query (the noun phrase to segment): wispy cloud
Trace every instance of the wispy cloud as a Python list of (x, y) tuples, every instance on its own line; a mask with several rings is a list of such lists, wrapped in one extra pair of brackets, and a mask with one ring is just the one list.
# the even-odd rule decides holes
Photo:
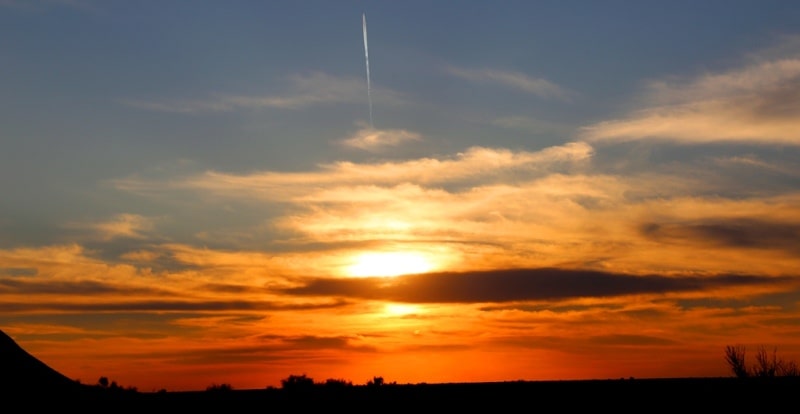
[(720, 73), (703, 75), (694, 79), (651, 82), (645, 97), (645, 108), (632, 113), (620, 119), (601, 122), (584, 128), (583, 135), (588, 141), (627, 141), (647, 139), (661, 139), (684, 143), (734, 142), (774, 145), (800, 145), (800, 64), (800, 59), (797, 55), (777, 59), (752, 63), (742, 68)]
[(774, 159), (770, 160), (764, 159), (752, 154), (747, 154), (743, 155), (726, 157), (713, 157), (713, 162), (724, 168), (736, 168), (740, 170), (744, 168), (756, 170), (793, 177), (800, 177), (800, 165)]
[(800, 238), (800, 221), (794, 223), (788, 222), (776, 222), (752, 218), (745, 219), (714, 219), (680, 223), (671, 222), (667, 223), (644, 223), (641, 228), (643, 233), (649, 238), (666, 241), (686, 243), (696, 243), (700, 245), (713, 244), (743, 248), (758, 249), (780, 249), (795, 254), (800, 253), (800, 246), (797, 242)]
[(298, 262), (292, 253), (278, 259), (262, 252), (220, 251), (181, 245), (166, 245), (158, 247), (163, 254), (178, 262), (188, 265), (180, 269), (154, 270), (149, 262), (140, 267), (93, 258), (96, 252), (85, 249), (78, 245), (66, 245), (7, 250), (0, 250), (0, 293), (3, 311), (21, 313), (42, 311), (53, 312), (128, 312), (197, 311), (306, 310), (346, 306), (345, 302), (338, 300), (297, 301), (279, 297), (273, 289), (292, 285), (283, 276), (293, 269), (290, 262)]
[(58, 295), (63, 297), (74, 296), (102, 296), (114, 293), (126, 295), (127, 296), (141, 294), (156, 296), (165, 294), (157, 288), (143, 287), (135, 287), (128, 285), (121, 285), (92, 280), (64, 281), (29, 278), (18, 278), (16, 279), (0, 279), (0, 294), (48, 295)]
[(34, 268), (14, 267), (0, 267), (0, 276), (14, 276), (18, 277), (35, 276), (38, 271)]
[(266, 361), (276, 361), (280, 363), (295, 360), (302, 360), (311, 356), (310, 351), (374, 352), (375, 348), (363, 342), (364, 338), (356, 336), (280, 335), (262, 335), (257, 337), (247, 338), (241, 338), (239, 343), (210, 344), (206, 346), (181, 350), (177, 349), (165, 352), (161, 352), (154, 356), (178, 361), (184, 365), (194, 364), (213, 365), (234, 362), (243, 363), (248, 366), (255, 364), (262, 364)]
[(453, 155), (436, 158), (423, 158), (397, 162), (357, 163), (346, 161), (320, 165), (318, 171), (302, 172), (262, 172), (240, 175), (210, 171), (202, 174), (169, 180), (147, 180), (134, 177), (115, 180), (111, 183), (118, 189), (141, 193), (154, 193), (179, 189), (190, 189), (213, 192), (218, 195), (262, 199), (284, 200), (308, 195), (309, 190), (323, 185), (330, 188), (339, 185), (393, 185), (406, 183), (433, 184), (450, 184), (474, 180), (484, 182), (496, 182), (518, 173), (530, 174), (556, 170), (561, 166), (569, 167), (591, 159), (593, 148), (586, 143), (576, 142), (546, 148), (539, 151), (514, 151), (502, 148), (473, 147)]
[(67, 224), (66, 227), (70, 228), (90, 230), (99, 238), (103, 240), (109, 240), (117, 238), (133, 238), (138, 239), (145, 238), (147, 233), (154, 229), (155, 219), (135, 214), (118, 214), (110, 220), (99, 222), (72, 222)]
[[(263, 301), (231, 300), (226, 301), (214, 300), (153, 300), (129, 301), (116, 299), (108, 301), (94, 300), (90, 303), (84, 302), (79, 303), (72, 301), (3, 301), (0, 305), (0, 310), (7, 312), (31, 312), (35, 311), (62, 312), (185, 312), (230, 311), (288, 311), (319, 310), (343, 307), (347, 303), (342, 301), (329, 301), (325, 303), (285, 304)], [(103, 291), (85, 292), (81, 297), (84, 301), (89, 293), (98, 298)], [(28, 292), (22, 292), (26, 294), (42, 294), (42, 291)], [(66, 291), (60, 295), (66, 297), (74, 292)]]
[[(154, 111), (184, 113), (215, 112), (224, 112), (245, 109), (257, 109), (270, 108), (291, 110), (305, 108), (313, 105), (339, 103), (363, 103), (367, 92), (363, 79), (337, 77), (320, 72), (289, 76), (287, 92), (271, 95), (245, 95), (219, 94), (207, 99), (193, 100), (154, 100), (122, 99), (121, 102), (131, 106)], [(373, 93), (376, 101), (389, 105), (402, 104), (405, 100), (399, 93), (389, 90), (379, 89)]]
[(415, 132), (402, 129), (377, 129), (366, 127), (360, 129), (352, 136), (341, 141), (342, 145), (372, 152), (378, 152), (389, 147), (394, 147), (410, 141), (420, 141), (422, 138), (420, 134)]
[(446, 66), (446, 72), (457, 77), (474, 82), (496, 84), (538, 96), (544, 98), (553, 98), (561, 100), (570, 100), (574, 93), (546, 79), (531, 77), (525, 74), (517, 72), (492, 69), (472, 69)]
[(683, 103), (727, 97), (734, 97), (751, 94), (760, 94), (765, 92), (784, 89), (800, 78), (800, 60), (796, 57), (786, 57), (767, 61), (754, 62), (746, 66), (719, 73), (708, 73), (692, 79), (682, 80), (658, 80), (649, 82), (647, 96), (653, 101), (665, 103)]

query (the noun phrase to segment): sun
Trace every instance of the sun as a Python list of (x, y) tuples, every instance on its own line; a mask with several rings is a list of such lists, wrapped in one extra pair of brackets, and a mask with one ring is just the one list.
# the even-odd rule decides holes
[(383, 277), (389, 277), (407, 274), (415, 274), (428, 272), (434, 268), (433, 264), (422, 254), (413, 252), (371, 252), (369, 253), (362, 253), (354, 258), (354, 263), (346, 268), (346, 273), (351, 276), (358, 277), (368, 277), (372, 276)]

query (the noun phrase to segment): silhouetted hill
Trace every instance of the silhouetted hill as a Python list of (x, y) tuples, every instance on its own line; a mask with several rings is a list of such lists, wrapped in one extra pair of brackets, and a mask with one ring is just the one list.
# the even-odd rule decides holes
[(66, 393), (77, 392), (88, 387), (81, 385), (47, 365), (23, 349), (7, 334), (0, 330), (0, 395), (9, 396), (17, 396), (35, 390), (42, 393)]

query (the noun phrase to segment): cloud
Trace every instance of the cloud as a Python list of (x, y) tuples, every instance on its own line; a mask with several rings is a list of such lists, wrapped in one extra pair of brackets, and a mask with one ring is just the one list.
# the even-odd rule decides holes
[[(270, 108), (291, 110), (304, 108), (314, 105), (337, 103), (363, 103), (367, 92), (363, 79), (337, 77), (321, 72), (314, 72), (307, 74), (288, 76), (289, 89), (282, 94), (256, 96), (223, 94), (217, 95), (210, 99), (196, 100), (148, 101), (147, 100), (125, 99), (120, 101), (125, 104), (142, 109), (164, 112), (186, 113), (187, 114), (205, 112), (227, 112), (242, 109), (257, 109)], [(399, 93), (389, 90), (380, 89), (374, 94), (377, 102), (389, 105), (397, 105), (402, 104), (406, 101)]]
[(102, 295), (106, 295), (114, 293), (122, 295), (135, 295), (139, 294), (156, 295), (160, 296), (167, 293), (157, 288), (138, 287), (127, 285), (120, 285), (91, 280), (64, 281), (54, 280), (46, 278), (36, 279), (29, 278), (25, 279), (16, 279), (0, 278), (0, 294), (48, 295), (60, 295), (67, 296), (78, 295), (83, 296)]
[(449, 157), (415, 159), (397, 162), (359, 163), (344, 161), (320, 165), (317, 171), (303, 172), (263, 172), (241, 175), (211, 171), (188, 177), (148, 181), (136, 177), (114, 180), (111, 184), (121, 190), (142, 193), (155, 193), (180, 189), (192, 189), (222, 195), (252, 199), (290, 200), (294, 197), (301, 197), (322, 186), (329, 188), (339, 185), (355, 186), (360, 184), (373, 185), (391, 185), (411, 182), (434, 185), (476, 180), (485, 182), (499, 181), (511, 174), (529, 174), (556, 169), (560, 166), (571, 166), (591, 159), (593, 152), (592, 146), (582, 142), (573, 142), (558, 146), (549, 147), (538, 151), (515, 151), (503, 148), (472, 147)]
[(783, 164), (780, 160), (772, 159), (768, 161), (754, 155), (740, 155), (742, 156), (720, 157), (714, 157), (713, 161), (722, 167), (727, 167), (739, 169), (748, 168), (755, 170), (760, 170), (772, 173), (795, 177), (800, 177), (800, 166), (791, 163)]
[(456, 273), (451, 272), (401, 276), (393, 278), (313, 279), (304, 286), (284, 289), (285, 294), (309, 296), (328, 296), (413, 303), (470, 303), (536, 301), (556, 301), (581, 298), (603, 298), (630, 295), (662, 295), (672, 293), (695, 292), (717, 289), (744, 287), (774, 287), (792, 282), (797, 285), (797, 279), (786, 277), (772, 277), (737, 275), (693, 276), (631, 275), (596, 271), (542, 268), (538, 269), (507, 269)]
[(576, 199), (601, 205), (616, 192), (619, 185), (613, 178), (554, 174), (541, 177), (533, 177), (514, 184), (479, 184), (451, 190), (408, 183), (389, 186), (373, 185), (336, 186), (315, 191), (296, 199), (297, 204), (308, 207), (306, 214), (298, 212), (277, 222), (281, 225), (320, 239), (335, 238), (379, 239), (383, 237), (406, 239), (441, 239), (473, 241), (474, 235), (481, 234), (480, 242), (497, 242), (517, 240), (525, 233), (547, 238), (550, 234), (546, 227), (555, 228), (580, 219), (586, 214), (585, 208), (575, 203)]
[[(356, 337), (344, 336), (317, 336), (313, 335), (293, 336), (267, 335), (263, 335), (259, 338), (264, 340), (273, 341), (277, 340), (285, 345), (288, 349), (343, 349), (347, 348), (352, 349), (366, 349), (362, 346), (354, 346), (353, 343), (358, 341)], [(367, 348), (371, 350), (373, 348)]]
[[(269, 267), (271, 274), (316, 276), (328, 274), (344, 275), (357, 252), (408, 252), (428, 258), (435, 270), (459, 270), (505, 267), (579, 267), (627, 272), (667, 274), (694, 271), (775, 275), (787, 273), (800, 264), (798, 254), (787, 249), (787, 239), (772, 239), (750, 227), (745, 232), (752, 241), (764, 236), (765, 244), (742, 255), (742, 247), (711, 236), (709, 228), (674, 228), (697, 224), (769, 223), (774, 228), (796, 225), (800, 220), (799, 195), (792, 186), (794, 176), (780, 177), (782, 184), (765, 176), (766, 186), (731, 174), (741, 168), (719, 168), (723, 164), (746, 162), (758, 169), (760, 158), (754, 156), (702, 157), (696, 164), (681, 162), (662, 167), (648, 164), (650, 170), (623, 169), (614, 173), (600, 173), (594, 147), (579, 141), (532, 151), (474, 147), (452, 155), (394, 161), (328, 163), (309, 170), (289, 172), (271, 171), (235, 174), (212, 171), (193, 175), (146, 180), (133, 177), (113, 182), (121, 190), (142, 193), (160, 200), (198, 195), (207, 203), (237, 204), (262, 211), (268, 205), (274, 214), (263, 224), (274, 236), (270, 242), (284, 253), (228, 252), (190, 248), (185, 245), (170, 249), (170, 257), (185, 265), (214, 269), (234, 269), (236, 262)], [(648, 224), (660, 225), (660, 233), (645, 234), (641, 229)], [(300, 248), (295, 256), (285, 253)]]
[(800, 59), (792, 57), (752, 63), (742, 68), (734, 69), (721, 73), (711, 73), (684, 81), (675, 81), (661, 80), (649, 82), (648, 96), (652, 101), (664, 103), (683, 103), (762, 93), (772, 91), (779, 91), (796, 82), (800, 74)]
[(69, 223), (65, 226), (69, 228), (85, 229), (93, 231), (98, 238), (106, 241), (118, 238), (127, 238), (140, 239), (145, 238), (147, 233), (154, 229), (154, 219), (135, 214), (118, 214), (108, 221), (91, 223)]
[(607, 346), (618, 346), (657, 345), (663, 345), (665, 346), (678, 344), (678, 342), (671, 339), (653, 336), (624, 334), (616, 334), (612, 335), (603, 335), (593, 336), (586, 338), (586, 341), (594, 345)]
[(388, 147), (393, 147), (411, 141), (419, 141), (422, 139), (420, 134), (410, 131), (401, 129), (389, 130), (376, 129), (367, 127), (359, 130), (352, 136), (342, 141), (342, 145), (369, 151), (379, 151)]
[[(308, 255), (303, 255), (305, 261), (297, 260), (297, 254), (287, 254), (274, 259), (262, 252), (216, 251), (180, 245), (152, 246), (164, 256), (184, 265), (181, 269), (155, 271), (149, 267), (139, 267), (100, 260), (90, 256), (97, 254), (76, 245), (5, 250), (0, 250), (0, 268), (14, 271), (0, 273), (0, 307), (4, 312), (25, 313), (50, 312), (54, 313), (87, 312), (194, 312), (217, 311), (241, 312), (258, 311), (313, 310), (349, 306), (347, 302), (335, 299), (327, 300), (301, 301), (283, 296), (274, 288), (297, 285), (287, 280), (286, 274), (316, 274), (307, 270)], [(19, 269), (24, 269), (24, 277), (19, 277)]]
[(697, 243), (701, 245), (713, 244), (731, 247), (754, 249), (780, 249), (795, 254), (800, 253), (800, 222), (793, 223), (773, 221), (751, 218), (744, 218), (716, 219), (712, 218), (690, 222), (646, 223), (641, 226), (642, 232), (646, 237), (657, 240), (676, 243)]
[[(255, 364), (262, 364), (266, 361), (278, 361), (303, 360), (312, 357), (309, 351), (330, 351), (371, 352), (376, 349), (372, 346), (361, 342), (359, 337), (353, 336), (293, 335), (263, 335), (252, 338), (240, 338), (238, 343), (221, 342), (209, 344), (205, 346), (163, 351), (150, 355), (154, 357), (171, 359), (182, 364), (227, 364), (238, 362), (244, 362), (251, 366)], [(314, 355), (319, 359), (319, 353)]]
[(14, 276), (19, 277), (34, 276), (38, 273), (36, 268), (12, 267), (0, 267), (0, 276)]
[(136, 301), (114, 300), (112, 301), (97, 301), (93, 303), (64, 301), (44, 302), (20, 301), (3, 301), (0, 305), (0, 310), (7, 312), (144, 312), (203, 312), (214, 311), (218, 312), (227, 311), (289, 311), (318, 310), (336, 308), (346, 306), (348, 302), (338, 301), (329, 301), (322, 303), (302, 303), (288, 304), (265, 301), (231, 300), (142, 300)]
[(704, 75), (687, 81), (662, 81), (652, 82), (645, 97), (644, 108), (619, 119), (606, 121), (585, 127), (582, 136), (590, 142), (605, 141), (617, 142), (650, 139), (661, 139), (687, 144), (719, 142), (735, 142), (772, 145), (800, 145), (800, 64), (800, 58), (794, 57), (752, 63), (745, 67), (721, 73)]
[(42, 265), (55, 267), (76, 264), (81, 265), (94, 262), (86, 256), (87, 250), (83, 247), (75, 243), (64, 245), (60, 245), (37, 247), (22, 247), (6, 250), (0, 249), (0, 265), (6, 268), (22, 268), (37, 269)]
[(139, 250), (125, 253), (120, 256), (122, 259), (129, 260), (134, 262), (138, 262), (147, 263), (154, 262), (162, 256), (162, 253), (146, 250)]
[(446, 68), (446, 72), (457, 77), (474, 82), (487, 83), (493, 83), (525, 92), (544, 98), (553, 98), (561, 100), (571, 100), (572, 93), (552, 82), (542, 78), (533, 78), (518, 72), (489, 69), (469, 69), (450, 66)]

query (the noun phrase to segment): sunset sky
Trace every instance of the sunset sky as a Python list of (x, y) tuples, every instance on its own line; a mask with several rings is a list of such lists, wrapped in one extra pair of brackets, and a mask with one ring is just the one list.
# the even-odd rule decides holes
[[(290, 374), (362, 384), (376, 376), (398, 383), (723, 376), (733, 375), (724, 361), (725, 345), (774, 346), (784, 358), (800, 361), (800, 4), (795, 1), (226, 1), (0, 0), (0, 328), (31, 354), (67, 376), (93, 385), (101, 375), (140, 390), (198, 390), (224, 382), (237, 389), (277, 386)], [(370, 89), (367, 85), (362, 14), (368, 26)]]

